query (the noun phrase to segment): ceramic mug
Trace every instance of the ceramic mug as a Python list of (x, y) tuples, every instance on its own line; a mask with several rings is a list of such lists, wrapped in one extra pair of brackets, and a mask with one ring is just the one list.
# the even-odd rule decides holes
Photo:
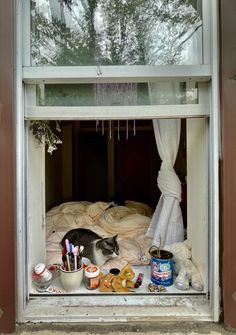
[(80, 287), (83, 277), (83, 273), (84, 269), (82, 267), (76, 270), (72, 271), (68, 271), (64, 270), (61, 266), (60, 271), (60, 275), (61, 283), (66, 292), (77, 292)]

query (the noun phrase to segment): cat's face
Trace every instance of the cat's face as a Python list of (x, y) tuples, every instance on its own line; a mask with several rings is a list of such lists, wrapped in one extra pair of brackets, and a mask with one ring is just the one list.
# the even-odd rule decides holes
[(119, 255), (119, 246), (117, 240), (117, 235), (112, 237), (101, 239), (103, 240), (98, 241), (96, 245), (101, 251), (104, 256), (109, 257), (115, 257)]

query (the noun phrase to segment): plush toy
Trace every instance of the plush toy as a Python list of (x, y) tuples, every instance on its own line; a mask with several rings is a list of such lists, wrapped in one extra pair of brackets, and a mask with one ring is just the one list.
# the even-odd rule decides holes
[(131, 288), (132, 290), (134, 287), (134, 282), (132, 281), (135, 276), (134, 272), (129, 264), (126, 264), (121, 270), (118, 275), (114, 275), (110, 273), (106, 275), (101, 274), (100, 281), (100, 291), (103, 292), (113, 292), (111, 291), (118, 292), (129, 292)]
[(135, 274), (130, 265), (128, 264), (122, 268), (120, 272), (117, 276), (116, 275), (113, 281), (112, 280), (112, 285), (115, 292), (128, 292), (129, 290), (134, 288), (134, 284), (135, 284), (132, 280), (134, 279), (135, 275)]
[(112, 292), (113, 290), (112, 282), (115, 276), (114, 274), (108, 273), (109, 274), (100, 273), (100, 283), (99, 290), (102, 292)]
[(177, 276), (174, 282), (176, 288), (181, 290), (185, 290), (189, 289), (190, 283), (194, 290), (201, 291), (203, 290), (203, 283), (199, 271), (193, 263), (191, 259), (191, 244), (186, 240), (183, 242), (176, 243), (166, 246), (165, 249), (173, 253), (174, 257), (174, 271)]

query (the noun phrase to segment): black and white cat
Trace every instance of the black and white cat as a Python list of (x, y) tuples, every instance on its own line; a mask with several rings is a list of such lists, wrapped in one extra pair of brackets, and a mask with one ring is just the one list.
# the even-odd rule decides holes
[(119, 246), (117, 240), (117, 235), (113, 236), (114, 237), (103, 238), (98, 235), (94, 232), (88, 229), (79, 228), (77, 229), (73, 229), (66, 233), (61, 242), (61, 246), (65, 247), (64, 243), (66, 239), (75, 246), (84, 246), (83, 256), (89, 258), (93, 264), (100, 266), (110, 259), (119, 255)]

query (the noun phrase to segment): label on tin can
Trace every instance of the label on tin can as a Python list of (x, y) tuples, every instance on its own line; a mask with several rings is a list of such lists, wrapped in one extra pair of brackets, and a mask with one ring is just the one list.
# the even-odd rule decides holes
[(172, 259), (166, 260), (152, 258), (151, 261), (151, 281), (156, 284), (159, 285), (169, 286), (173, 284), (173, 261)]

